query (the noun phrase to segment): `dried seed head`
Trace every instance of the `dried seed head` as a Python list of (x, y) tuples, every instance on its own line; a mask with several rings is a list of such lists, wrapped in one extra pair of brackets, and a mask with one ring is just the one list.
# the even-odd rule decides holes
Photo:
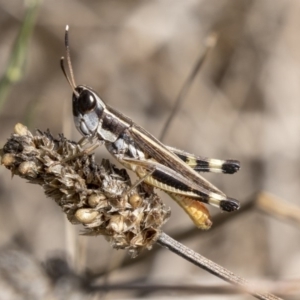
[(101, 194), (93, 194), (88, 197), (88, 202), (89, 206), (94, 208), (95, 207), (99, 205), (99, 204), (106, 205), (107, 205), (107, 201), (105, 201), (106, 199), (105, 195)]
[(121, 233), (124, 229), (125, 224), (124, 223), (124, 217), (121, 215), (113, 215), (110, 219), (110, 220), (107, 227), (108, 230), (111, 230), (117, 233)]
[(15, 157), (14, 155), (10, 153), (7, 153), (3, 155), (1, 160), (1, 164), (8, 168), (12, 166), (15, 162)]
[(141, 207), (139, 206), (141, 205), (143, 201), (141, 197), (137, 194), (134, 194), (130, 196), (129, 201), (129, 202), (133, 208)]
[(104, 235), (114, 248), (123, 249), (128, 249), (132, 257), (136, 256), (144, 248), (150, 249), (159, 236), (162, 226), (170, 216), (170, 210), (164, 205), (156, 194), (143, 183), (132, 190), (130, 179), (127, 173), (124, 169), (119, 170), (107, 160), (103, 160), (101, 164), (96, 163), (93, 154), (87, 156), (78, 143), (67, 140), (62, 134), (57, 138), (53, 137), (49, 131), (45, 132), (38, 131), (36, 135), (32, 135), (24, 125), (16, 124), (14, 133), (1, 150), (2, 156), (2, 164), (10, 170), (13, 174), (18, 175), (32, 183), (38, 184), (42, 186), (47, 196), (55, 200), (65, 213), (72, 224), (82, 224), (84, 228), (84, 235)]
[(76, 219), (81, 223), (84, 224), (88, 224), (94, 222), (95, 220), (100, 214), (99, 212), (92, 209), (86, 208), (81, 208), (83, 209), (78, 209), (75, 214)]
[(29, 131), (27, 127), (20, 123), (17, 123), (14, 128), (15, 135), (16, 134), (22, 136), (27, 136), (25, 135), (32, 136), (31, 132)]
[(31, 178), (36, 178), (38, 176), (38, 172), (36, 164), (32, 161), (26, 161), (24, 162), (23, 162), (19, 165), (18, 170), (21, 175)]

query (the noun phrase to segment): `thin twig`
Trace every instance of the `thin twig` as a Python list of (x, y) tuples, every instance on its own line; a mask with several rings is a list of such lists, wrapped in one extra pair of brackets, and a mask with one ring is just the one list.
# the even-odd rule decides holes
[(162, 233), (159, 238), (157, 242), (160, 245), (167, 248), (171, 251), (189, 261), (195, 265), (198, 266), (212, 274), (226, 281), (239, 287), (244, 291), (252, 295), (256, 298), (262, 300), (279, 300), (282, 299), (274, 295), (268, 293), (262, 294), (256, 291), (256, 290), (248, 281), (241, 277), (235, 275), (235, 274), (219, 265), (206, 258), (180, 243), (173, 239), (165, 233)]
[(191, 293), (199, 295), (199, 294), (204, 295), (204, 294), (215, 295), (232, 295), (241, 294), (242, 292), (229, 285), (225, 286), (226, 285), (215, 285), (211, 286), (203, 285), (193, 285), (171, 284), (166, 284), (132, 283), (121, 283), (119, 284), (104, 284), (93, 286), (91, 287), (91, 291), (104, 291), (108, 292), (129, 291), (138, 291), (143, 292), (148, 294), (163, 291), (182, 292), (191, 294)]
[(291, 203), (288, 203), (277, 198), (271, 194), (265, 192), (261, 192), (258, 196), (255, 204), (260, 210), (270, 215), (279, 219), (292, 222), (298, 226), (300, 226), (300, 207)]
[(163, 127), (163, 129), (160, 135), (159, 140), (163, 142), (164, 139), (172, 121), (174, 117), (177, 113), (189, 89), (201, 67), (211, 49), (215, 46), (216, 42), (216, 36), (215, 34), (211, 34), (208, 38), (206, 42), (206, 47), (204, 53), (201, 54), (193, 68), (190, 74), (184, 84), (179, 93), (172, 110), (170, 114)]
[[(92, 284), (87, 288), (91, 292), (95, 292), (100, 291), (110, 292), (129, 291), (142, 292), (144, 296), (147, 295), (159, 292), (171, 291), (174, 292), (180, 292), (191, 295), (191, 294), (204, 295), (233, 295), (244, 294), (245, 291), (233, 286), (222, 284), (211, 285), (197, 284), (180, 284), (176, 283), (170, 284), (166, 283), (144, 282), (143, 278), (141, 278), (140, 282), (133, 281), (118, 283), (119, 282), (104, 284)], [(281, 281), (267, 282), (265, 281), (259, 284), (259, 288), (268, 288), (268, 290), (274, 291), (283, 295), (287, 295), (294, 296), (299, 295), (299, 280), (295, 280)]]

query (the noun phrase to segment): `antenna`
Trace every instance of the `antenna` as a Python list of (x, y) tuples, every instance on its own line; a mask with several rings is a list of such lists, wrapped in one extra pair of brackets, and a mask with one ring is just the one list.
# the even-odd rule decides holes
[(64, 75), (72, 89), (74, 94), (77, 96), (75, 97), (79, 97), (79, 93), (74, 89), (76, 89), (76, 85), (74, 77), (74, 74), (72, 66), (70, 53), (69, 40), (69, 27), (70, 26), (66, 25), (65, 34), (65, 46), (67, 63), (69, 71), (70, 76), (68, 76), (65, 67), (64, 62), (65, 58), (63, 57), (61, 57), (60, 61), (60, 65)]

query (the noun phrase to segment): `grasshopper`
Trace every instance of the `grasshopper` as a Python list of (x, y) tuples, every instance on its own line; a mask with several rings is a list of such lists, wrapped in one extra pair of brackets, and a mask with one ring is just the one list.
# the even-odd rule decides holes
[(66, 56), (70, 77), (67, 75), (64, 65), (64, 57), (61, 58), (61, 68), (73, 91), (72, 100), (74, 122), (77, 129), (85, 139), (92, 142), (96, 140), (99, 144), (104, 144), (109, 153), (114, 157), (124, 166), (133, 171), (147, 184), (165, 191), (186, 211), (198, 227), (206, 229), (212, 224), (207, 220), (209, 213), (202, 203), (206, 203), (219, 208), (223, 211), (231, 212), (239, 209), (239, 202), (227, 196), (208, 181), (200, 176), (199, 172), (211, 172), (232, 174), (239, 170), (241, 164), (236, 160), (222, 160), (199, 157), (184, 151), (165, 145), (144, 129), (135, 123), (129, 118), (106, 104), (93, 89), (85, 85), (76, 85), (71, 62), (68, 33), (68, 25), (65, 32), (65, 42)]

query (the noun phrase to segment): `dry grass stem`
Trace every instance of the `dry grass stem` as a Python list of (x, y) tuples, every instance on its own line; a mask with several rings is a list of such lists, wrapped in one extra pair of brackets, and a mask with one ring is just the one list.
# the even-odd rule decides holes
[(158, 239), (157, 243), (182, 257), (195, 265), (224, 280), (238, 287), (243, 291), (249, 293), (258, 299), (263, 300), (279, 300), (282, 299), (272, 294), (266, 293), (262, 293), (259, 291), (245, 279), (236, 275), (232, 272), (204, 257), (200, 254), (195, 252), (191, 249), (176, 241), (167, 235), (162, 233)]
[(133, 188), (126, 170), (119, 170), (107, 160), (103, 160), (100, 165), (95, 162), (94, 154), (89, 154), (77, 143), (68, 140), (61, 134), (58, 138), (54, 138), (49, 131), (45, 132), (38, 131), (34, 136), (23, 124), (16, 124), (14, 133), (1, 150), (2, 159), (1, 163), (15, 175), (25, 178), (31, 183), (38, 184), (42, 186), (47, 196), (53, 199), (62, 209), (72, 224), (82, 224), (84, 228), (83, 234), (92, 236), (97, 235), (104, 235), (115, 249), (128, 249), (132, 257), (136, 257), (142, 249), (150, 249), (155, 242), (168, 249), (201, 268), (232, 284), (236, 285), (242, 292), (246, 292), (261, 300), (276, 300), (281, 299), (270, 294), (263, 294), (258, 292), (245, 280), (181, 244), (161, 231), (161, 227), (169, 217), (170, 211), (148, 185), (142, 183)]
[(257, 208), (270, 215), (279, 219), (295, 223), (296, 225), (300, 226), (300, 210), (299, 206), (289, 203), (285, 202), (271, 194), (264, 192), (262, 192), (257, 196), (256, 203)]

